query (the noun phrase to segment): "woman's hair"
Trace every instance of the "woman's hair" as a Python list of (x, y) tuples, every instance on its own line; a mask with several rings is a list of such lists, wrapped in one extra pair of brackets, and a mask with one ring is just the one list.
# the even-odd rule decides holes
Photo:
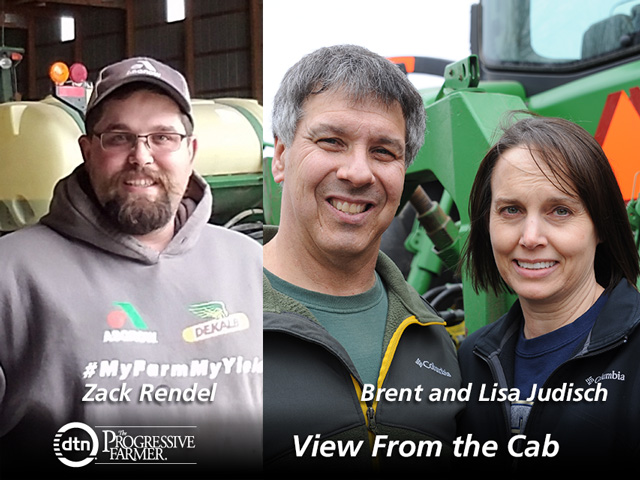
[(341, 92), (356, 103), (374, 101), (390, 106), (397, 101), (401, 107), (405, 122), (405, 136), (406, 144), (405, 163), (407, 167), (411, 164), (424, 142), (426, 123), (424, 103), (418, 91), (397, 66), (387, 59), (362, 47), (354, 45), (337, 45), (319, 49), (305, 56), (287, 71), (275, 96), (272, 117), (272, 125), (274, 136), (280, 139), (285, 145), (290, 146), (293, 141), (297, 127), (304, 114), (304, 104), (310, 96), (328, 92)]
[(521, 147), (530, 150), (533, 159), (541, 170), (554, 185), (567, 194), (579, 198), (588, 211), (600, 241), (595, 252), (594, 268), (597, 282), (609, 291), (624, 277), (634, 286), (640, 273), (638, 255), (623, 199), (616, 178), (604, 153), (597, 141), (581, 127), (569, 121), (559, 118), (531, 116), (518, 121), (506, 130), (496, 144), (490, 149), (481, 162), (471, 190), (469, 202), (470, 231), (465, 247), (461, 264), (471, 280), (474, 290), (493, 290), (496, 294), (510, 290), (500, 275), (494, 259), (489, 229), (489, 217), (492, 198), (491, 179), (496, 163), (503, 154), (512, 148)]

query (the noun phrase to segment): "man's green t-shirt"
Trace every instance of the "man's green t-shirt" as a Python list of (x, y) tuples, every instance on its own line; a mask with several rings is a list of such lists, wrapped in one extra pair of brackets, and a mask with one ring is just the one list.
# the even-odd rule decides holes
[(364, 293), (348, 296), (339, 296), (329, 295), (301, 288), (285, 281), (265, 269), (266, 275), (274, 289), (290, 297), (306, 306), (321, 324), (346, 350), (360, 375), (363, 382), (376, 385), (382, 359), (382, 345), (388, 310), (388, 296), (384, 285), (377, 272), (374, 286)]

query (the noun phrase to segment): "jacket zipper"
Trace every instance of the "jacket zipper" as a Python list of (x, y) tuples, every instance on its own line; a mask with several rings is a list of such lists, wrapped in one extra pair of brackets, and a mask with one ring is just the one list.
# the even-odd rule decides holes
[[(398, 344), (407, 326), (413, 323), (412, 319), (418, 324), (416, 317), (412, 315), (404, 320), (394, 334), (386, 351), (383, 357), (379, 377), (384, 373), (383, 379), (381, 385), (384, 384), (384, 380), (388, 371), (388, 367), (385, 367), (385, 360), (390, 353), (394, 354)], [(375, 406), (377, 402), (372, 401), (370, 402), (366, 402), (367, 407), (365, 417), (365, 419), (369, 433), (370, 445), (373, 445), (375, 436), (377, 433), (376, 408)], [(374, 468), (379, 468), (378, 462), (377, 458), (373, 460)], [(363, 386), (362, 381), (357, 381), (361, 392)], [(425, 325), (435, 324), (438, 322), (433, 322)], [(391, 361), (390, 359), (386, 363), (390, 365)]]
[[(498, 368), (502, 369), (500, 364), (497, 360), (497, 355), (495, 355), (496, 361), (494, 362), (491, 357), (487, 357), (483, 355), (478, 352), (473, 352), (478, 356), (488, 365), (490, 371), (494, 381), (498, 383), (498, 388), (509, 388), (505, 381), (501, 381), (504, 377), (504, 372), (499, 377), (498, 372)], [(502, 404), (502, 409), (504, 424), (508, 433), (507, 440), (511, 431), (510, 414), (508, 410), (510, 404), (511, 403), (505, 400)]]
[(377, 426), (375, 416), (375, 410), (372, 405), (369, 405), (367, 409), (367, 423), (369, 431), (375, 434), (376, 432)]
[[(390, 359), (386, 360), (390, 354), (392, 359), (402, 336), (407, 327), (412, 324), (417, 323), (423, 326), (438, 325), (444, 325), (444, 323), (434, 321), (432, 322), (421, 324), (413, 314), (403, 320), (400, 324), (398, 328), (394, 333), (385, 353), (382, 359), (380, 374), (384, 373), (382, 385), (388, 371), (388, 367), (391, 363)], [(376, 434), (377, 430), (375, 401), (370, 403), (367, 403), (366, 417), (367, 427), (371, 433)], [(362, 383), (359, 387), (362, 388)]]

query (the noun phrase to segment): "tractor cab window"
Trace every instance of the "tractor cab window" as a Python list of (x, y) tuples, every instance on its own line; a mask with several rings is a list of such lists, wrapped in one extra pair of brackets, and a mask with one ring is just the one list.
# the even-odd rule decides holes
[(640, 52), (640, 0), (482, 0), (482, 37), (481, 55), (484, 62), (494, 68), (525, 68), (529, 70), (573, 70)]

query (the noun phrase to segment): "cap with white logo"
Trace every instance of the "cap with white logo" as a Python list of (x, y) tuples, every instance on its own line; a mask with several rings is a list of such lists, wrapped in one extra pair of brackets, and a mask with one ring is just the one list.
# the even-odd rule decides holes
[(182, 74), (167, 65), (149, 57), (134, 57), (109, 65), (101, 70), (88, 103), (86, 110), (87, 114), (116, 90), (124, 85), (135, 82), (146, 82), (157, 86), (164, 90), (179, 106), (182, 111), (189, 116), (192, 123), (191, 104), (189, 91), (187, 83)]

